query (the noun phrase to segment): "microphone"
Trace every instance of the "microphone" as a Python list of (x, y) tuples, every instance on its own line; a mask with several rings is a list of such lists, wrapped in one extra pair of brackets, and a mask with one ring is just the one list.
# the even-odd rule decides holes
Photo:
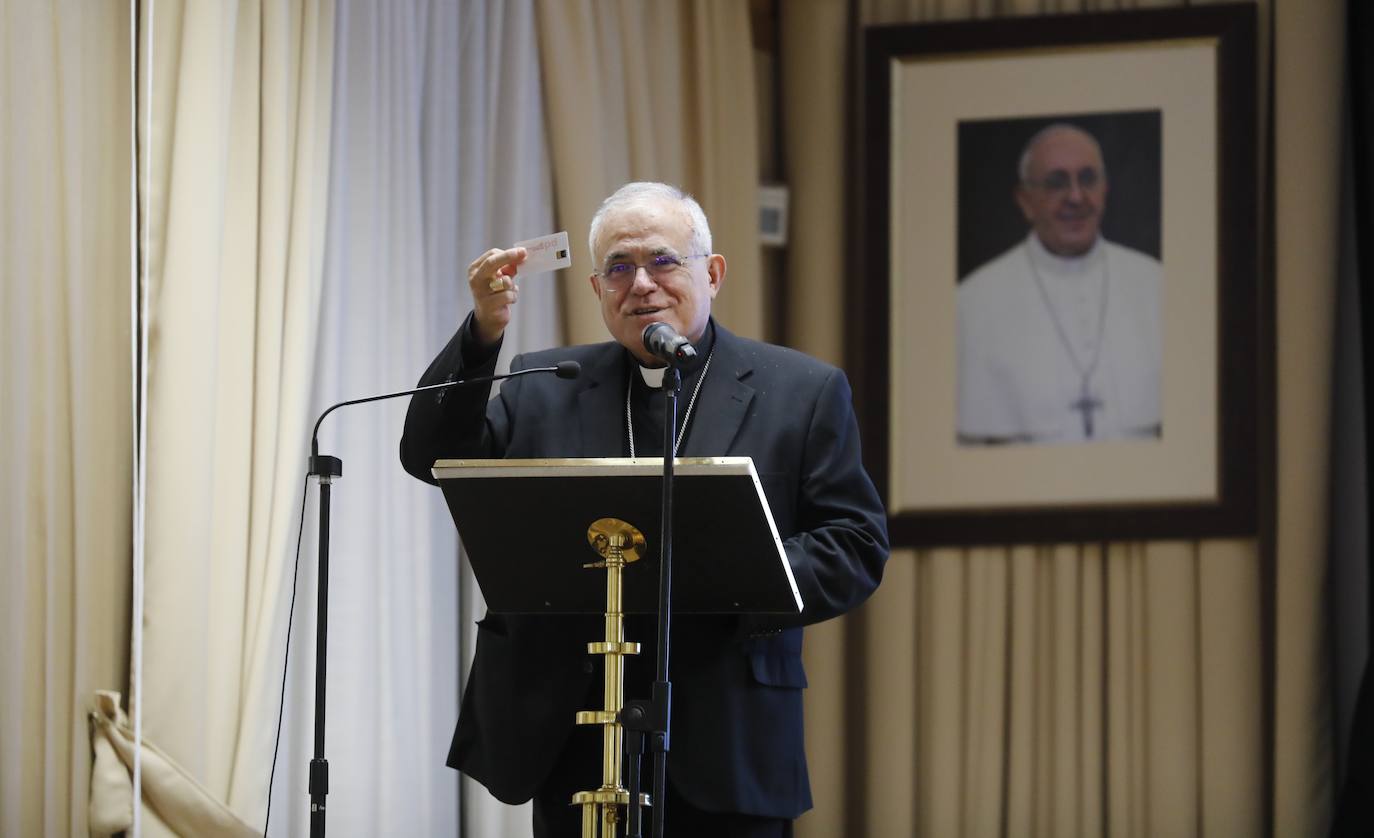
[(688, 339), (678, 334), (669, 324), (662, 322), (655, 322), (647, 325), (642, 334), (642, 341), (647, 351), (674, 367), (689, 367), (697, 361), (697, 352)]
[(483, 384), (530, 374), (551, 373), (562, 379), (574, 379), (579, 378), (581, 367), (578, 361), (564, 360), (553, 366), (529, 368), (508, 373), (463, 379), (455, 379), (434, 384), (378, 395), (344, 401), (331, 405), (319, 416), (312, 431), (311, 450), (311, 474), (316, 473), (317, 460), (323, 459), (318, 456), (318, 431), (324, 419), (328, 414), (341, 407), (389, 399), (431, 391), (442, 391), (452, 387), (467, 385)]

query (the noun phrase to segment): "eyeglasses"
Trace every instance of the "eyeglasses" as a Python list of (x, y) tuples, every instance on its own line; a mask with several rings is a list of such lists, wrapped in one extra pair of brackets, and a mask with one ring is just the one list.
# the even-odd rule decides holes
[(669, 253), (655, 255), (648, 263), (637, 263), (627, 260), (615, 260), (610, 262), (603, 271), (598, 273), (606, 287), (617, 288), (626, 287), (632, 284), (640, 268), (644, 268), (655, 281), (666, 279), (685, 266), (685, 262), (690, 259), (705, 257), (711, 255), (705, 253), (688, 255), (680, 257)]
[(1052, 171), (1044, 178), (1040, 180), (1027, 180), (1026, 185), (1056, 194), (1069, 192), (1075, 179), (1079, 188), (1086, 191), (1094, 188), (1104, 180), (1103, 175), (1098, 169), (1091, 167), (1084, 167), (1075, 174), (1063, 169), (1057, 169)]

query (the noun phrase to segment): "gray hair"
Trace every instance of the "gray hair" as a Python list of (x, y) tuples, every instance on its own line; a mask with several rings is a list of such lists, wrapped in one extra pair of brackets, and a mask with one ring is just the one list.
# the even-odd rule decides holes
[(700, 205), (691, 194), (673, 185), (657, 182), (632, 182), (624, 185), (604, 200), (592, 218), (588, 238), (589, 249), (594, 263), (597, 257), (596, 244), (605, 218), (611, 211), (657, 200), (677, 202), (688, 215), (691, 227), (691, 244), (694, 254), (708, 254), (712, 253), (712, 237), (706, 216)]
[(1065, 122), (1056, 122), (1045, 127), (1036, 132), (1027, 142), (1019, 159), (1018, 170), (1019, 181), (1023, 184), (1029, 183), (1030, 175), (1030, 161), (1032, 153), (1036, 146), (1051, 134), (1067, 130), (1078, 134), (1084, 137), (1092, 144), (1098, 155), (1099, 159), (1103, 161), (1103, 169), (1105, 175), (1105, 162), (1100, 145), (1095, 137), (1091, 133), (1076, 125)]

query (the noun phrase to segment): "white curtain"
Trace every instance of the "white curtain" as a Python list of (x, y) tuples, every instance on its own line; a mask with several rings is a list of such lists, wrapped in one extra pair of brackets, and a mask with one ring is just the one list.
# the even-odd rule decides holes
[[(315, 412), (335, 401), (410, 387), (470, 309), (465, 267), (483, 249), (552, 231), (551, 197), (531, 3), (482, 4), (342, 2), (337, 17), (329, 213), (322, 314), (314, 380)], [(480, 593), (468, 577), (460, 577), (455, 529), (438, 491), (413, 480), (398, 466), (397, 449), (406, 400), (345, 408), (324, 421), (320, 450), (343, 460), (343, 478), (333, 486), (329, 613), (327, 758), (330, 765), (329, 822), (353, 835), (459, 835), (461, 807), (469, 836), (527, 833), (528, 815), (494, 803), (478, 785), (467, 788), (460, 808), (460, 776), (444, 765), (473, 640), (459, 641), (481, 614)], [(304, 834), (308, 828), (307, 766), (312, 752), (316, 491), (312, 487), (287, 699), (288, 714), (273, 799), (274, 833)], [(503, 351), (503, 364), (513, 351), (549, 345), (557, 339), (554, 288), (565, 275), (546, 275), (522, 281), (521, 301)]]
[[(260, 823), (265, 806), (285, 630), (285, 601), (304, 464), (312, 360), (323, 264), (333, 13), (330, 1), (201, 4), (160, 0), (143, 4), (140, 32), (152, 35), (151, 59), (140, 64), (140, 109), (150, 120), (140, 124), (146, 181), (148, 348), (146, 559), (142, 687), (130, 700), (143, 714), (143, 732), (208, 791), (249, 822)], [(162, 834), (150, 818), (142, 834)]]
[[(555, 231), (553, 185), (533, 0), (519, 0), (501, 4), (463, 3), (455, 14), (446, 4), (430, 33), (443, 64), (435, 76), (451, 81), (456, 95), (449, 94), (444, 83), (434, 86), (426, 104), (432, 121), (427, 137), (426, 161), (436, 175), (456, 165), (456, 177), (434, 178), (431, 203), (436, 212), (427, 217), (430, 309), (428, 356), (436, 353), (472, 306), (466, 284), (466, 266), (484, 250)], [(583, 278), (571, 270), (520, 279), (521, 296), (503, 343), (497, 371), (507, 371), (512, 355), (561, 343), (559, 288), (569, 284), (580, 289)], [(513, 808), (494, 799), (479, 783), (462, 778), (463, 836), (524, 836), (530, 829), (529, 804)], [(464, 686), (476, 647), (475, 623), (486, 611), (483, 597), (464, 558), (460, 591), (461, 673)], [(439, 733), (446, 747), (456, 714)], [(568, 230), (575, 250), (581, 233)], [(452, 208), (454, 216), (444, 215), (443, 207)]]
[[(342, 459), (343, 477), (332, 485), (325, 757), (329, 765), (327, 823), (349, 834), (454, 834), (457, 814), (456, 783), (443, 772), (443, 750), (431, 731), (435, 719), (446, 717), (451, 701), (444, 687), (455, 679), (452, 605), (457, 575), (442, 554), (452, 551), (430, 497), (396, 468), (395, 445), (405, 404), (399, 400), (346, 408), (328, 417), (320, 431), (320, 452)], [(336, 401), (404, 388), (425, 351), (419, 324), (425, 317), (419, 112), (415, 108), (424, 78), (423, 19), (417, 7), (339, 3), (336, 12), (329, 200), (319, 335), (312, 374), (312, 416)], [(285, 718), (273, 797), (273, 833), (298, 835), (309, 832), (308, 764), (313, 754), (319, 488), (311, 485), (296, 602)]]
[(85, 835), (87, 789), (91, 763), (84, 710), (94, 688), (123, 687), (127, 661), (131, 497), (130, 312), (131, 22), (128, 4), (0, 0), (0, 314), (0, 708), (0, 836)]

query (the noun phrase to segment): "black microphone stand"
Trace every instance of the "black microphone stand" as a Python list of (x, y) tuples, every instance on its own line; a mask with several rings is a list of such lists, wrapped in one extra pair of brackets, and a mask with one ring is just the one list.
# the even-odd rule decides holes
[(326, 695), (327, 628), (330, 514), (330, 495), (332, 482), (342, 476), (341, 458), (319, 454), (317, 437), (319, 424), (327, 413), (340, 405), (334, 405), (318, 418), (312, 437), (309, 476), (319, 481), (319, 569), (317, 596), (314, 744), (313, 757), (309, 764), (308, 790), (311, 802), (310, 813), (310, 834), (312, 838), (323, 838), (325, 834), (325, 799), (328, 792), (328, 763), (324, 756)]
[(328, 593), (330, 512), (330, 490), (332, 482), (342, 476), (341, 458), (319, 454), (318, 431), (325, 417), (338, 408), (465, 385), (481, 384), (528, 374), (552, 372), (562, 378), (577, 378), (581, 365), (572, 361), (564, 361), (553, 367), (530, 368), (506, 374), (452, 380), (391, 393), (350, 400), (334, 404), (321, 413), (314, 426), (312, 433), (308, 475), (320, 483), (318, 583), (317, 602), (314, 724), (314, 753), (309, 765), (308, 792), (311, 800), (310, 819), (310, 838), (325, 838), (326, 797), (328, 793), (328, 763), (324, 755), (326, 706), (327, 623)]
[(671, 363), (666, 370), (661, 385), (665, 406), (658, 621), (657, 661), (656, 676), (649, 700), (638, 699), (628, 702), (621, 711), (619, 720), (626, 733), (625, 742), (629, 799), (626, 838), (641, 838), (642, 816), (640, 803), (641, 761), (646, 734), (654, 759), (652, 806), (653, 810), (652, 838), (663, 838), (666, 802), (666, 761), (670, 743), (671, 711), (671, 682), (669, 676), (671, 612), (673, 491), (677, 401), (682, 378), (677, 366)]

